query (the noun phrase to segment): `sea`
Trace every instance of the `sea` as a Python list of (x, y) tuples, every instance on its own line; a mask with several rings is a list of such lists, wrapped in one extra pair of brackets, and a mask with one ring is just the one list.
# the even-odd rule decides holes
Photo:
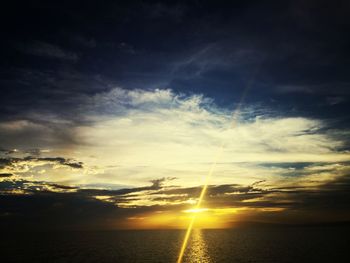
[[(118, 230), (116, 231), (81, 231), (15, 232), (7, 231), (1, 234), (0, 243), (0, 262), (115, 262), (176, 262), (183, 239), (186, 230)], [(182, 262), (226, 262), (239, 263), (308, 262), (350, 262), (350, 227), (338, 227), (334, 226), (326, 227), (297, 227), (268, 228), (260, 227), (229, 229), (194, 229), (190, 239)]]

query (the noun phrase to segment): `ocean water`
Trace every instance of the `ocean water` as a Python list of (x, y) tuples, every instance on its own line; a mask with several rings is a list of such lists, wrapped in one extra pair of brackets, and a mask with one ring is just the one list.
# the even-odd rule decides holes
[[(132, 231), (126, 230), (124, 231), (94, 231), (48, 232), (2, 233), (0, 244), (0, 262), (145, 262), (176, 262), (185, 231), (179, 230), (150, 230)], [(191, 237), (183, 262), (231, 262), (235, 263), (254, 262), (264, 263), (281, 262), (348, 262), (350, 247), (350, 227), (290, 227), (286, 228), (248, 228), (217, 230), (194, 230)]]

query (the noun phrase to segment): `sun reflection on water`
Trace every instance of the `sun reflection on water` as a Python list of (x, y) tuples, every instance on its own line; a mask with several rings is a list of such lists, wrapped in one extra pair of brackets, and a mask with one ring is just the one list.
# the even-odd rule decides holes
[(189, 245), (184, 258), (184, 262), (195, 263), (193, 262), (199, 263), (197, 262), (206, 263), (210, 263), (212, 262), (209, 256), (207, 248), (207, 245), (204, 238), (203, 237), (203, 231), (200, 229), (193, 229), (193, 231), (191, 235), (190, 245)]

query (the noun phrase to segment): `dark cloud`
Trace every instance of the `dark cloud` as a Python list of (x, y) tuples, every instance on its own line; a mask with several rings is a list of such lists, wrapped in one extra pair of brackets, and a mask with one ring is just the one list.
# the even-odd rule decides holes
[(146, 191), (157, 191), (162, 189), (163, 188), (162, 184), (167, 181), (175, 179), (173, 178), (158, 178), (160, 179), (155, 179), (150, 181), (152, 184), (149, 186), (139, 187), (129, 188), (125, 188), (117, 190), (113, 190), (95, 189), (83, 189), (79, 190), (80, 192), (85, 193), (89, 195), (105, 195), (118, 196), (122, 196), (127, 194), (130, 196), (129, 194), (141, 192)]
[(134, 47), (124, 42), (121, 42), (118, 46), (118, 48), (124, 52), (132, 54), (135, 54), (136, 52), (134, 48), (132, 48)]
[(66, 60), (75, 62), (79, 58), (77, 54), (63, 50), (58, 46), (48, 43), (37, 41), (36, 42), (30, 43), (26, 45), (21, 44), (18, 47), (19, 50), (30, 55), (55, 59)]
[(11, 167), (16, 164), (23, 162), (41, 162), (49, 164), (58, 164), (71, 167), (72, 168), (79, 169), (83, 168), (83, 163), (81, 162), (77, 162), (73, 160), (64, 158), (62, 157), (42, 157), (26, 156), (28, 157), (18, 158), (0, 158), (0, 168), (5, 169), (3, 168)]
[(54, 157), (38, 158), (26, 157), (28, 158), (32, 158), (33, 160), (40, 161), (54, 162), (74, 168), (79, 169), (83, 168), (83, 163), (81, 162), (77, 162), (67, 159), (60, 157)]
[[(125, 194), (161, 189), (159, 184), (165, 180), (163, 179), (153, 180), (153, 185), (130, 189), (111, 190), (93, 189), (80, 189), (75, 187), (36, 181), (16, 180), (0, 181), (0, 214), (7, 214), (8, 216), (0, 218), (1, 227), (17, 225), (18, 229), (32, 228), (37, 229), (74, 228), (113, 228), (122, 226), (126, 217), (134, 215), (138, 213), (151, 212), (160, 207), (158, 206), (145, 207), (141, 206), (134, 209), (119, 208), (117, 201), (121, 203), (126, 200)], [(95, 195), (113, 195), (115, 202), (105, 202), (96, 199)], [(23, 190), (25, 193), (11, 192), (14, 190)]]
[(113, 205), (108, 203), (104, 203), (91, 198), (86, 198), (75, 193), (71, 194), (43, 193), (44, 194), (24, 195), (1, 195), (1, 202), (0, 214), (6, 213), (13, 216), (1, 217), (1, 226), (16, 226), (17, 230), (29, 228), (40, 229), (52, 229), (66, 227), (72, 227), (77, 228), (78, 221), (84, 229), (87, 225), (95, 224), (101, 227), (103, 223), (108, 222), (108, 219), (117, 219), (119, 210)]
[(0, 173), (0, 178), (5, 178), (13, 176), (13, 174), (11, 173)]
[[(0, 182), (0, 213), (9, 215), (0, 219), (6, 225), (16, 224), (22, 227), (36, 228), (40, 227), (55, 228), (68, 227), (109, 228), (122, 227), (126, 217), (140, 215), (157, 211), (180, 211), (188, 208), (188, 204), (172, 204), (173, 201), (185, 201), (191, 198), (197, 198), (202, 187), (183, 188), (170, 186), (165, 187), (160, 184), (164, 179), (153, 180), (152, 186), (115, 190), (91, 189), (80, 189), (76, 187), (40, 182), (34, 182), (22, 180), (18, 181), (9, 180)], [(262, 189), (256, 183), (249, 186), (244, 186), (235, 184), (229, 185), (212, 185), (208, 188), (208, 192), (204, 205), (208, 207), (227, 207), (257, 209), (254, 213), (248, 212), (242, 216), (251, 221), (307, 224), (345, 221), (350, 219), (349, 209), (350, 175), (345, 175), (335, 180), (329, 181), (314, 188), (288, 187)], [(125, 204), (143, 199), (150, 198), (154, 203), (150, 205), (135, 205), (126, 209)], [(111, 196), (108, 200), (98, 200), (95, 196)], [(168, 204), (158, 205), (157, 201), (168, 201)], [(26, 194), (17, 194), (19, 190), (23, 190)], [(272, 209), (285, 209), (277, 213)], [(14, 188), (17, 192), (11, 193)]]
[(0, 137), (2, 140), (1, 145), (9, 150), (7, 154), (23, 153), (27, 151), (37, 151), (32, 154), (36, 156), (39, 152), (34, 149), (46, 149), (59, 146), (69, 145), (71, 146), (76, 145), (77, 139), (74, 130), (75, 124), (54, 115), (43, 113), (31, 117), (30, 114), (19, 119), (9, 120), (1, 123), (0, 128)]
[(28, 155), (38, 157), (43, 153), (45, 152), (49, 152), (49, 150), (47, 149), (32, 148), (26, 149), (6, 149), (2, 148), (4, 149), (0, 149), (0, 155), (1, 153), (7, 157), (9, 157), (14, 156), (19, 154), (20, 155)]
[(74, 42), (83, 47), (90, 48), (95, 48), (97, 44), (95, 39), (93, 38), (87, 38), (83, 36), (79, 35), (74, 36), (74, 34), (71, 38), (73, 42)]
[(0, 154), (9, 155), (9, 156), (18, 152), (18, 149), (10, 149), (0, 148)]
[(69, 192), (74, 192), (78, 189), (76, 187), (72, 186), (61, 185), (57, 184), (40, 181), (31, 181), (20, 179), (8, 178), (0, 182), (0, 194), (4, 195), (8, 194), (12, 194), (17, 195), (17, 190), (20, 190), (22, 194), (28, 195), (29, 194), (52, 193)]
[(42, 151), (40, 150), (42, 149), (29, 149), (25, 151), (25, 153), (30, 155), (33, 156), (40, 156)]
[[(220, 3), (209, 1), (178, 1), (174, 3), (157, 3), (146, 1), (131, 1), (125, 2), (105, 1), (103, 5), (91, 4), (82, 9), (76, 4), (69, 5), (54, 1), (51, 5), (33, 4), (26, 6), (27, 12), (19, 12), (15, 4), (4, 9), (2, 18), (5, 22), (12, 21), (4, 33), (5, 42), (2, 54), (0, 79), (3, 91), (0, 106), (2, 117), (22, 115), (29, 110), (39, 109), (59, 113), (73, 111), (84, 95), (111, 89), (110, 83), (128, 88), (172, 88), (178, 91), (202, 93), (214, 97), (217, 103), (227, 105), (237, 100), (243, 88), (260, 64), (260, 69), (255, 78), (249, 100), (268, 104), (288, 110), (293, 108), (305, 114), (326, 115), (345, 118), (344, 112), (349, 106), (348, 100), (350, 80), (346, 70), (349, 57), (348, 47), (350, 39), (347, 34), (350, 20), (346, 15), (350, 8), (347, 1), (338, 1), (336, 5), (325, 1), (285, 1), (280, 3), (255, 1), (247, 3), (240, 2)], [(328, 110), (329, 104), (338, 106)], [(76, 114), (70, 114), (67, 118), (73, 118)], [(339, 97), (336, 99), (326, 99), (330, 97)], [(40, 58), (52, 58), (47, 61)], [(329, 103), (320, 103), (320, 99)], [(302, 92), (303, 99), (298, 99)]]

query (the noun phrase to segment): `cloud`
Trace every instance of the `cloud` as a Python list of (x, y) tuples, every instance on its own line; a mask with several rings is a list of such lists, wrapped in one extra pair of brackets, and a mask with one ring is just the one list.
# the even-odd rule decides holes
[(70, 166), (68, 167), (79, 169), (83, 168), (83, 163), (65, 159), (66, 158), (58, 157), (44, 157), (46, 158), (41, 158), (33, 159), (37, 161), (41, 161), (54, 162), (63, 165)]
[(75, 53), (63, 50), (63, 49), (58, 46), (49, 43), (38, 41), (35, 42), (33, 42), (26, 45), (20, 45), (19, 44), (18, 49), (27, 54), (41, 57), (45, 57), (49, 58), (62, 60), (76, 62), (79, 58), (79, 56)]
[[(115, 88), (110, 91), (86, 97), (77, 103), (75, 118), (79, 115), (79, 120), (67, 119), (53, 115), (37, 115), (29, 119), (0, 122), (0, 135), (6, 149), (22, 149), (23, 153), (18, 152), (17, 158), (23, 158), (24, 152), (40, 158), (62, 156), (66, 159), (77, 159), (86, 164), (84, 168), (90, 171), (88, 177), (74, 176), (78, 185), (80, 180), (86, 184), (112, 184), (138, 187), (155, 178), (176, 177), (174, 184), (197, 186), (208, 170), (218, 149), (223, 145), (223, 152), (212, 180), (214, 184), (249, 183), (259, 180), (264, 180), (281, 175), (299, 174), (300, 170), (292, 171), (293, 164), (313, 162), (343, 162), (349, 160), (345, 135), (329, 126), (327, 122), (317, 119), (302, 117), (285, 117), (268, 109), (255, 109), (253, 104), (242, 108), (238, 126), (232, 128), (232, 109), (218, 107), (211, 99), (199, 94), (188, 95), (167, 89), (144, 90), (140, 89), (129, 90), (120, 88)], [(276, 167), (274, 163), (278, 164), (285, 163), (290, 165)], [(79, 168), (79, 164), (72, 163), (71, 167)], [(43, 156), (37, 155), (49, 149)], [(68, 179), (68, 175), (56, 177)], [(260, 165), (268, 162), (270, 166)], [(44, 173), (50, 173), (50, 169)]]
[[(73, 160), (60, 157), (41, 157), (27, 156), (22, 158), (10, 157), (4, 158), (0, 158), (0, 171), (2, 175), (8, 175), (0, 177), (6, 177), (11, 176), (16, 174), (17, 178), (22, 176), (27, 177), (34, 174), (37, 175), (41, 173), (46, 173), (46, 169), (50, 168), (51, 169), (58, 169), (64, 167), (68, 167), (72, 169), (83, 169), (83, 162), (78, 162)], [(37, 169), (41, 167), (41, 171)]]
[(50, 183), (42, 181), (33, 181), (22, 179), (20, 179), (16, 178), (8, 178), (0, 181), (0, 195), (29, 195), (49, 193), (68, 193), (77, 192), (78, 188), (74, 186), (60, 185), (61, 184)]
[(95, 39), (93, 38), (87, 38), (83, 36), (79, 35), (71, 37), (73, 42), (74, 42), (81, 46), (88, 48), (95, 48), (97, 44)]
[[(189, 50), (184, 51), (183, 54), (179, 55), (180, 59), (177, 59), (173, 64), (172, 73), (175, 78), (186, 79), (192, 79), (200, 77), (204, 77), (207, 72), (222, 70), (224, 71), (231, 70), (253, 65), (261, 64), (265, 55), (263, 50), (261, 50), (245, 45), (241, 46), (237, 44), (227, 43), (223, 41), (219, 43), (210, 43), (199, 48), (197, 47), (193, 50), (187, 51)], [(231, 47), (235, 44), (235, 48)]]
[(346, 82), (328, 82), (320, 84), (318, 83), (304, 84), (290, 84), (280, 85), (275, 87), (275, 91), (279, 93), (302, 93), (312, 95), (326, 95), (327, 102), (331, 105), (337, 104), (347, 100), (347, 96), (349, 95), (349, 88), (350, 84)]
[(185, 15), (186, 11), (186, 7), (183, 3), (170, 5), (157, 2), (159, 3), (142, 3), (141, 5), (141, 9), (146, 17), (152, 19), (160, 19), (162, 18), (169, 19), (177, 21), (181, 21), (182, 17)]
[(13, 176), (13, 174), (11, 173), (0, 173), (0, 178), (5, 178)]
[(343, 97), (338, 96), (335, 96), (331, 97), (327, 97), (326, 100), (328, 104), (332, 106), (335, 105), (345, 102), (347, 99)]
[[(103, 228), (119, 228), (130, 227), (130, 222), (139, 218), (150, 218), (158, 214), (170, 215), (175, 213), (179, 215), (194, 204), (188, 200), (195, 201), (201, 189), (200, 187), (179, 187), (160, 185), (167, 179), (161, 178), (153, 181), (152, 185), (135, 188), (128, 188), (116, 190), (94, 189), (80, 189), (76, 187), (54, 184), (21, 180), (17, 181), (0, 181), (0, 214), (9, 215), (0, 219), (3, 225), (15, 225), (25, 228), (49, 227), (53, 224), (58, 228), (66, 227)], [(236, 221), (246, 220), (245, 221), (293, 224), (320, 223), (319, 218), (322, 218), (323, 222), (338, 222), (350, 219), (348, 199), (350, 186), (349, 165), (344, 165), (341, 176), (334, 179), (330, 179), (312, 187), (288, 186), (272, 187), (264, 182), (255, 183), (248, 185), (233, 184), (219, 185), (210, 185), (203, 205), (208, 209), (207, 213), (221, 217), (232, 225)], [(56, 218), (65, 218), (60, 221)], [(141, 225), (134, 225), (135, 228)]]
[[(211, 213), (225, 213), (225, 209), (238, 212), (240, 216), (263, 220), (265, 215), (278, 212), (284, 215), (297, 210), (307, 213), (308, 200), (315, 200), (308, 205), (317, 207), (333, 183), (341, 182), (349, 172), (349, 153), (346, 149), (346, 135), (330, 127), (327, 122), (317, 119), (302, 117), (285, 117), (280, 114), (265, 113), (261, 109), (255, 110), (254, 106), (243, 107), (237, 126), (232, 127), (232, 110), (218, 107), (212, 100), (199, 94), (186, 95), (167, 89), (148, 90), (116, 88), (110, 91), (86, 97), (76, 108), (81, 120), (75, 121), (52, 118), (45, 122), (36, 120), (10, 121), (0, 123), (0, 134), (5, 138), (12, 138), (2, 151), (4, 156), (0, 160), (2, 174), (14, 174), (1, 178), (3, 195), (38, 195), (49, 194), (56, 198), (56, 194), (67, 195), (66, 202), (70, 197), (87, 203), (92, 200), (93, 207), (108, 207), (108, 218), (112, 215), (125, 222), (128, 216), (150, 216), (158, 211), (173, 213), (190, 208), (196, 201), (205, 177), (221, 145), (223, 150), (212, 177), (205, 202)], [(74, 143), (54, 144), (47, 140), (49, 133), (53, 142), (62, 136), (54, 127), (70, 127), (70, 133), (74, 134)], [(36, 142), (38, 134), (47, 141), (39, 147), (32, 145), (20, 149), (10, 142), (21, 140)], [(329, 194), (336, 195), (333, 189)]]
[(2, 146), (13, 151), (20, 148), (25, 151), (29, 151), (35, 149), (41, 151), (51, 147), (51, 146), (56, 147), (59, 145), (70, 145), (74, 144), (74, 136), (72, 128), (72, 122), (69, 120), (65, 120), (54, 115), (43, 114), (43, 115), (38, 114), (35, 116), (27, 116), (17, 120), (8, 120), (0, 122), (0, 138), (4, 138), (2, 141)]
[(78, 138), (78, 144), (86, 146), (77, 149), (85, 156), (93, 155), (97, 157), (86, 162), (109, 167), (117, 166), (117, 168), (105, 168), (105, 174), (99, 178), (103, 181), (104, 177), (110, 181), (114, 181), (113, 173), (118, 173), (118, 184), (138, 184), (146, 182), (153, 177), (172, 176), (177, 177), (177, 182), (197, 184), (206, 172), (221, 144), (225, 145), (217, 170), (217, 174), (213, 179), (227, 184), (235, 180), (252, 180), (248, 178), (256, 176), (262, 181), (266, 175), (272, 176), (288, 169), (270, 169), (260, 166), (259, 163), (332, 162), (349, 160), (349, 154), (343, 150), (347, 142), (342, 138), (322, 120), (302, 117), (286, 117), (271, 114), (265, 115), (253, 108), (244, 108), (238, 126), (232, 129), (232, 111), (217, 107), (212, 100), (197, 94), (192, 95), (178, 94), (170, 90), (128, 90), (116, 88), (108, 92), (99, 94), (88, 99), (87, 103), (81, 106), (80, 111), (85, 113), (87, 124), (75, 126), (74, 132)]
[(133, 46), (124, 42), (122, 42), (118, 45), (118, 49), (128, 54), (132, 54), (132, 55), (136, 54), (136, 52)]

